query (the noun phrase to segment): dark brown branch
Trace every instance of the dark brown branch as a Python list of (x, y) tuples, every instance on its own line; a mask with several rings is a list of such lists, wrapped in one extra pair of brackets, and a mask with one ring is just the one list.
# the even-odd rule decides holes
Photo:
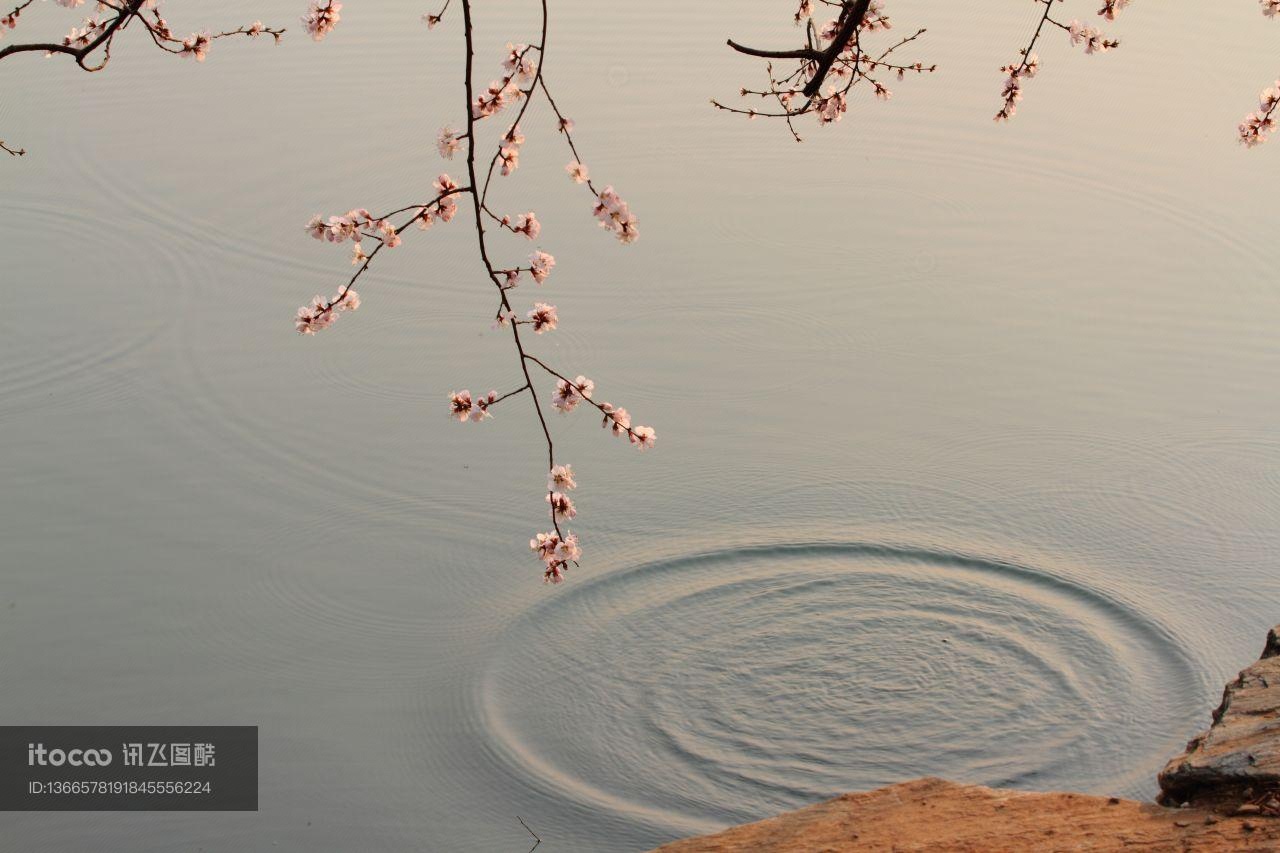
[(862, 23), (870, 6), (871, 0), (855, 0), (845, 3), (843, 15), (843, 22), (836, 36), (819, 60), (813, 75), (803, 90), (803, 94), (808, 98), (816, 95), (832, 65), (848, 43), (857, 29)]
[(804, 48), (793, 50), (765, 50), (748, 47), (737, 43), (731, 39), (727, 39), (727, 45), (736, 51), (748, 55), (764, 58), (785, 58), (804, 59), (814, 61), (821, 59), (823, 53), (813, 48)]
[[(484, 222), (484, 207), (476, 169), (476, 116), (471, 106), (474, 102), (473, 83), (474, 46), (470, 0), (462, 0), (464, 33), (466, 52), (464, 72), (467, 124), (466, 132), (467, 148), (468, 194), (472, 197), (479, 252), (482, 261), (491, 280), (498, 289), (502, 311), (509, 315), (513, 313), (506, 289), (488, 254)], [(519, 326), (515, 323), (510, 323), (521, 370), (546, 442), (548, 470), (555, 467), (554, 442), (528, 368), (528, 356), (521, 340)], [(540, 77), (545, 57), (545, 47), (547, 35), (547, 2), (542, 0), (542, 23), (538, 67), (534, 73)], [(552, 523), (557, 535), (564, 539), (553, 505), (550, 512)], [(536, 78), (530, 90), (537, 84)]]
[(73, 48), (67, 45), (57, 44), (15, 44), (0, 50), (0, 60), (11, 54), (32, 51), (41, 51), (71, 55), (79, 66), (86, 71), (99, 71), (105, 66), (105, 61), (100, 65), (92, 67), (85, 64), (85, 59), (95, 50), (114, 36), (115, 32), (131, 18), (136, 15), (144, 0), (129, 0), (116, 16), (93, 41), (81, 48)]
[(792, 50), (771, 51), (742, 46), (731, 39), (726, 42), (733, 49), (743, 54), (765, 58), (790, 58), (807, 60), (816, 63), (813, 74), (802, 91), (806, 97), (813, 98), (819, 91), (830, 69), (864, 20), (870, 7), (871, 0), (845, 0), (840, 19), (840, 26), (830, 45), (821, 51), (808, 47)]
[(528, 853), (532, 853), (541, 843), (541, 839), (529, 826), (521, 817), (517, 815), (517, 819), (520, 823), (535, 840), (535, 843)]

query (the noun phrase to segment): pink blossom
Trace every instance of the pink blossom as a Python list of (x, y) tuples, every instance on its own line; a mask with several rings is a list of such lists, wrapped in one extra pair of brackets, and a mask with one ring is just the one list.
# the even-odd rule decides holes
[[(1130, 0), (1104, 0), (1104, 6), (1098, 11), (1098, 15), (1102, 16), (1107, 20), (1115, 20), (1118, 14), (1129, 5)], [(1265, 4), (1269, 0), (1261, 0)], [(1280, 0), (1273, 0), (1273, 2), (1280, 2)]]
[(1084, 42), (1086, 54), (1102, 53), (1120, 45), (1118, 41), (1107, 39), (1102, 32), (1095, 28), (1083, 25), (1079, 20), (1072, 20), (1067, 27), (1069, 37), (1073, 46)]
[(571, 520), (576, 517), (577, 513), (573, 502), (567, 495), (557, 492), (549, 492), (546, 499), (550, 505), (555, 516), (559, 521)]
[(511, 230), (516, 233), (522, 233), (530, 240), (535, 240), (540, 233), (541, 227), (533, 211), (518, 216), (514, 226), (511, 226)]
[(340, 216), (331, 216), (326, 223), (318, 214), (308, 222), (305, 230), (316, 239), (339, 243), (349, 239), (359, 244), (368, 231), (376, 232), (375, 236), (386, 244), (387, 248), (393, 248), (401, 243), (394, 226), (388, 220), (374, 218), (368, 210), (363, 208), (351, 210)]
[(1255, 147), (1267, 141), (1274, 132), (1276, 127), (1276, 123), (1273, 117), (1268, 113), (1256, 112), (1249, 114), (1243, 119), (1238, 128), (1239, 137), (1242, 144), (1249, 148)]
[(631, 424), (630, 414), (625, 408), (615, 407), (610, 403), (606, 402), (600, 405), (603, 414), (602, 427), (609, 428), (614, 434), (620, 436), (627, 433)]
[(429, 13), (422, 15), (422, 19), (429, 29), (433, 29), (440, 23), (442, 19), (439, 15)]
[(182, 42), (181, 56), (194, 59), (198, 62), (204, 62), (210, 43), (209, 33), (200, 32), (192, 34)]
[(489, 409), (496, 400), (498, 396), (496, 391), (491, 390), (488, 394), (477, 398), (470, 414), (471, 421), (478, 422), (491, 418)]
[(542, 284), (549, 276), (556, 262), (553, 256), (543, 251), (538, 250), (531, 254), (530, 259), (531, 275), (538, 284)]
[(1273, 18), (1280, 14), (1280, 0), (1259, 0), (1262, 11), (1265, 16), (1269, 18)]
[(586, 165), (576, 160), (567, 164), (565, 168), (570, 177), (575, 183), (580, 184), (586, 183), (589, 179), (589, 171)]
[(339, 313), (346, 311), (355, 311), (361, 305), (359, 294), (349, 286), (345, 291), (341, 291), (327, 302), (317, 295), (309, 305), (304, 305), (297, 310), (295, 317), (295, 328), (300, 334), (311, 335), (332, 325), (336, 320)]
[(819, 97), (815, 99), (816, 111), (819, 124), (827, 124), (838, 122), (847, 110), (847, 99), (843, 92), (837, 92), (829, 97)]
[(552, 406), (564, 413), (572, 412), (584, 399), (590, 399), (595, 386), (592, 381), (583, 376), (579, 375), (571, 382), (561, 379), (557, 381), (557, 386), (552, 398)]
[(474, 407), (470, 391), (465, 389), (461, 391), (450, 392), (450, 416), (463, 423), (468, 420)]
[(481, 395), (473, 400), (470, 390), (464, 390), (451, 393), (449, 398), (450, 410), (450, 416), (461, 422), (471, 421), (478, 422), (490, 418), (489, 408), (496, 401), (498, 396), (496, 391), (491, 391), (486, 395)]
[(556, 550), (560, 544), (560, 537), (556, 532), (537, 533), (529, 544), (531, 549), (544, 561), (549, 561), (556, 558)]
[(507, 77), (502, 80), (491, 82), (486, 91), (475, 96), (472, 107), (472, 114), (474, 119), (481, 119), (495, 114), (508, 104), (521, 98), (524, 94), (514, 83), (511, 77)]
[(517, 126), (512, 127), (503, 138), (502, 144), (499, 151), (499, 158), (502, 164), (501, 171), (502, 176), (509, 176), (518, 166), (520, 147), (526, 139)]
[(539, 302), (527, 313), (528, 321), (533, 324), (533, 329), (536, 334), (541, 334), (546, 331), (554, 331), (557, 327), (558, 319), (556, 306), (545, 303)]
[[(456, 201), (452, 194), (440, 200), (438, 204), (439, 218), (445, 222), (449, 222), (456, 215), (457, 209)], [(447, 174), (442, 173), (435, 180), (433, 185), (438, 194), (455, 193), (459, 185)]]
[(503, 67), (509, 74), (517, 77), (526, 83), (532, 82), (536, 74), (537, 64), (530, 56), (531, 48), (522, 44), (509, 44), (507, 46), (508, 55), (503, 62)]
[(1033, 53), (1028, 55), (1020, 65), (1007, 65), (1000, 70), (1008, 74), (1001, 94), (1004, 101), (1002, 108), (995, 116), (996, 121), (1009, 121), (1016, 113), (1017, 105), (1023, 98), (1022, 88), (1024, 79), (1034, 78), (1040, 69), (1040, 61), (1037, 55)]
[(552, 492), (559, 492), (570, 491), (576, 488), (577, 484), (573, 474), (571, 464), (552, 467), (548, 475), (548, 489)]
[(637, 426), (632, 429), (630, 436), (631, 443), (636, 446), (639, 450), (643, 451), (654, 447), (656, 440), (656, 432), (652, 427), (646, 426)]
[(437, 141), (437, 148), (441, 156), (446, 159), (452, 159), (453, 155), (462, 147), (462, 133), (447, 126), (440, 130)]
[(638, 221), (625, 202), (617, 195), (612, 186), (607, 186), (599, 193), (596, 203), (593, 207), (593, 214), (599, 222), (601, 227), (616, 233), (620, 242), (627, 244), (634, 242), (638, 237)]
[(530, 547), (544, 564), (544, 581), (551, 583), (558, 583), (562, 581), (570, 563), (576, 564), (582, 555), (577, 536), (567, 531), (562, 541), (560, 534), (554, 531), (536, 534), (530, 541)]
[(340, 11), (343, 4), (337, 0), (327, 0), (323, 3), (319, 0), (312, 0), (306, 15), (302, 19), (305, 31), (316, 41), (321, 41), (328, 33), (332, 31), (340, 19)]
[(861, 28), (868, 32), (873, 32), (879, 30), (888, 30), (892, 28), (892, 24), (889, 18), (883, 14), (883, 4), (876, 0), (872, 0), (869, 7)]
[(581, 556), (581, 550), (578, 537), (573, 532), (567, 532), (562, 540), (556, 547), (555, 551), (556, 557), (565, 562), (577, 562)]

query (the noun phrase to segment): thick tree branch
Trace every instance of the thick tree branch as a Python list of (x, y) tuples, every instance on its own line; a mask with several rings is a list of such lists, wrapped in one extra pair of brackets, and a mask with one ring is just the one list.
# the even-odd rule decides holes
[(95, 50), (113, 37), (116, 31), (122, 27), (130, 18), (137, 14), (144, 0), (130, 0), (119, 10), (116, 16), (93, 41), (81, 48), (73, 48), (67, 45), (57, 44), (14, 44), (0, 50), (0, 60), (11, 54), (32, 51), (40, 51), (48, 53), (64, 53), (72, 56), (80, 67), (87, 71), (98, 71), (105, 66), (105, 61), (100, 65), (91, 67), (85, 64), (86, 58)]
[(748, 55), (765, 58), (793, 58), (816, 62), (814, 71), (802, 92), (809, 99), (818, 93), (828, 73), (839, 55), (846, 47), (857, 29), (864, 21), (872, 0), (846, 0), (842, 9), (837, 33), (827, 48), (821, 51), (808, 47), (793, 50), (771, 51), (747, 47), (730, 40), (726, 44), (736, 51)]

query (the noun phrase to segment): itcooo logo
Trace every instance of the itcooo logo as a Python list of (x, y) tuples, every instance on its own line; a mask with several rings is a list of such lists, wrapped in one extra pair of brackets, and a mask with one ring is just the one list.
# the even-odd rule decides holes
[(109, 749), (73, 749), (65, 751), (61, 749), (46, 749), (43, 743), (28, 743), (28, 766), (106, 766), (112, 764), (113, 756)]

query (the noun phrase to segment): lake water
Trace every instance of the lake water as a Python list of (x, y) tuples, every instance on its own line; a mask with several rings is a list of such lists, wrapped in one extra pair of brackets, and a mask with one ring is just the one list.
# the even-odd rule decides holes
[[(285, 45), (218, 43), (202, 66), (122, 41), (106, 74), (75, 73), (67, 62), (22, 55), (4, 61), (0, 135), (32, 153), (0, 164), (0, 273), (9, 303), (0, 315), (0, 718), (11, 724), (244, 724), (261, 726), (261, 811), (241, 814), (7, 814), (0, 817), (4, 846), (25, 851), (527, 850), (526, 819), (551, 851), (631, 851), (853, 790), (928, 774), (989, 783), (1151, 797), (1155, 770), (1206, 722), (1225, 679), (1253, 658), (1280, 611), (1280, 296), (1274, 261), (1280, 149), (1240, 150), (1233, 128), (1271, 79), (1280, 27), (1245, 2), (1206, 15), (1186, 4), (1138, 3), (1112, 26), (1123, 48), (1088, 57), (1052, 33), (1016, 121), (996, 127), (1001, 74), (1034, 25), (1031, 4), (892, 3), (897, 28), (930, 27), (912, 56), (941, 66), (935, 76), (895, 84), (891, 103), (856, 98), (847, 119), (794, 145), (782, 126), (715, 113), (706, 101), (761, 82), (762, 67), (723, 48), (724, 37), (784, 47), (795, 37), (783, 4), (555, 1), (546, 71), (595, 177), (617, 186), (640, 216), (642, 240), (625, 248), (596, 229), (545, 108), (532, 108), (520, 172), (498, 184), (500, 210), (537, 210), (558, 268), (542, 291), (517, 290), (517, 306), (546, 296), (560, 307), (563, 326), (535, 349), (659, 430), (658, 450), (636, 455), (582, 413), (554, 421), (561, 457), (574, 465), (586, 560), (563, 587), (545, 587), (524, 543), (544, 522), (542, 446), (528, 403), (512, 400), (480, 427), (447, 420), (448, 391), (519, 385), (509, 342), (488, 328), (493, 298), (464, 221), (410, 237), (365, 278), (362, 309), (314, 339), (292, 332), (293, 309), (349, 275), (348, 253), (303, 234), (309, 216), (421, 201), (438, 171), (435, 130), (461, 118), (459, 18), (428, 34), (417, 3), (349, 3), (337, 32), (317, 46), (299, 32), (300, 0), (236, 3), (171, 5), (175, 30), (261, 19), (290, 26)], [(480, 11), (479, 83), (497, 68), (503, 43), (532, 35), (533, 7), (504, 0)], [(28, 14), (61, 34), (73, 14), (49, 5)], [(527, 243), (494, 242), (523, 259)]]

